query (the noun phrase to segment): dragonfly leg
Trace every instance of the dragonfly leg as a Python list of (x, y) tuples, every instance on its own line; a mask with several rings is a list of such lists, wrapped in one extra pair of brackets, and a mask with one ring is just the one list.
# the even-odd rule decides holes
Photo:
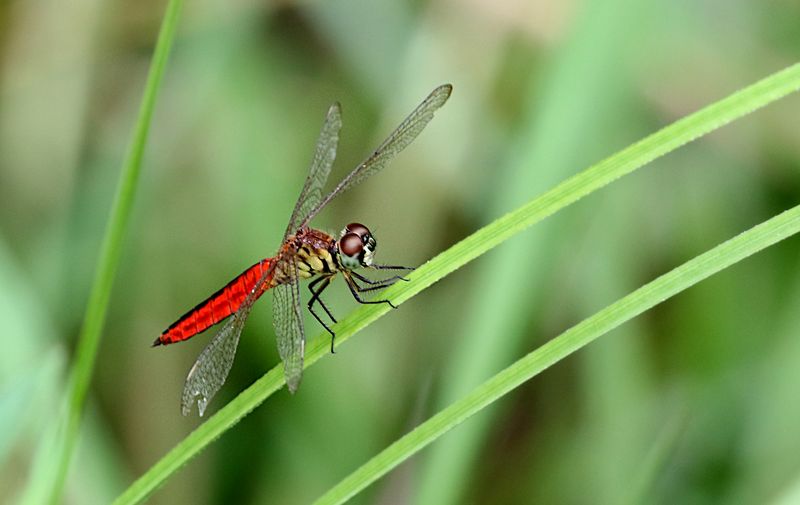
[(369, 268), (388, 270), (406, 270), (411, 271), (415, 269), (415, 267), (400, 266), (392, 265), (386, 265), (372, 264)]
[(360, 293), (374, 291), (381, 290), (385, 289), (393, 284), (393, 281), (392, 283), (370, 286), (366, 287), (360, 286), (356, 284), (356, 288)]
[[(320, 296), (323, 290), (326, 289), (329, 284), (332, 277), (330, 276), (317, 278), (308, 285), (309, 289), (312, 294), (312, 298), (309, 302), (309, 308), (310, 310), (314, 302), (318, 302), (322, 307), (330, 319), (335, 323), (338, 322), (324, 303)], [(315, 291), (314, 286), (323, 281), (323, 285)]]
[[(369, 267), (378, 270), (403, 270), (412, 271), (416, 268), (411, 267), (392, 265), (385, 265), (373, 264)], [(400, 279), (408, 282), (408, 279), (402, 276), (394, 276), (389, 279)]]
[(408, 282), (408, 280), (398, 276), (391, 277), (391, 278), (378, 281), (373, 281), (360, 275), (354, 271), (350, 271), (350, 274), (359, 279), (371, 285), (367, 287), (361, 286), (353, 279), (353, 283), (358, 292), (366, 292), (380, 290), (384, 289), (394, 284), (399, 279)]
[(388, 287), (398, 280), (402, 280), (408, 282), (408, 279), (401, 276), (393, 276), (389, 278), (380, 280), (378, 281), (374, 281), (363, 276), (354, 271), (349, 272), (356, 278), (368, 284), (373, 285), (380, 285), (384, 287)]
[(343, 275), (352, 294), (356, 301), (362, 304), (376, 304), (387, 303), (393, 308), (398, 308), (390, 301), (385, 299), (383, 300), (363, 300), (359, 294), (361, 292), (370, 291), (382, 288), (386, 286), (375, 286), (367, 288), (362, 287), (357, 284), (350, 275), (352, 272), (343, 271)]
[[(320, 304), (330, 319), (335, 323), (337, 322), (329, 310), (320, 297), (321, 293), (325, 290), (330, 283), (331, 276), (326, 277), (321, 277), (311, 282), (308, 286), (312, 296), (308, 303), (308, 307), (309, 311), (315, 318), (331, 335), (331, 353), (335, 353), (334, 347), (335, 339), (335, 334), (314, 310), (313, 306), (315, 302)], [(322, 281), (322, 285), (316, 290), (314, 290), (314, 286)]]

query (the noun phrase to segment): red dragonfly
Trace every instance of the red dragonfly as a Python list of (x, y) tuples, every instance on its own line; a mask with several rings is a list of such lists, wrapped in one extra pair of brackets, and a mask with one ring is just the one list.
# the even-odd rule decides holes
[(314, 309), (318, 304), (332, 322), (337, 321), (319, 296), (336, 275), (341, 274), (357, 302), (364, 304), (393, 304), (388, 300), (363, 300), (360, 293), (380, 290), (404, 278), (397, 275), (375, 282), (354, 271), (359, 268), (386, 270), (414, 270), (408, 267), (375, 264), (373, 258), (377, 243), (369, 229), (361, 223), (351, 223), (343, 229), (338, 239), (322, 231), (309, 227), (310, 221), (336, 196), (379, 171), (416, 138), (451, 94), (452, 86), (446, 83), (434, 89), (365, 161), (354, 168), (331, 192), (324, 196), (322, 192), (335, 159), (342, 122), (340, 104), (334, 103), (329, 109), (319, 136), (308, 175), (293, 211), (280, 248), (274, 257), (260, 260), (215, 293), (178, 319), (155, 340), (153, 346), (166, 345), (186, 340), (227, 319), (225, 323), (197, 359), (187, 376), (182, 396), (182, 414), (189, 415), (195, 402), (202, 417), (208, 403), (224, 383), (232, 365), (242, 329), (255, 301), (267, 290), (274, 292), (273, 319), (279, 353), (284, 365), (285, 380), (291, 393), (297, 391), (302, 375), (306, 340), (300, 305), (299, 280), (314, 278), (308, 285), (311, 296), (307, 306), (312, 315), (331, 335), (331, 352), (334, 352), (335, 334)]

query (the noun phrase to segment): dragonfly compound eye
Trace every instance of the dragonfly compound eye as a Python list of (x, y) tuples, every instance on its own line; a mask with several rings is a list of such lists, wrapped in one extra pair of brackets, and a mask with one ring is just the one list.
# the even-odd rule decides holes
[(353, 233), (357, 235), (363, 239), (370, 236), (370, 232), (368, 228), (364, 225), (359, 223), (351, 223), (346, 226), (344, 233)]
[(351, 258), (357, 258), (363, 250), (364, 245), (360, 236), (355, 233), (347, 233), (339, 240), (339, 249), (342, 254)]

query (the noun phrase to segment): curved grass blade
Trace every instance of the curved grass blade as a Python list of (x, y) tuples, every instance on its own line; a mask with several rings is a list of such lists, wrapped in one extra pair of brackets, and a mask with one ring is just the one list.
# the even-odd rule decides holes
[[(800, 89), (800, 64), (795, 64), (679, 120), (565, 181), (523, 206), (494, 221), (437, 256), (408, 275), (409, 282), (397, 283), (384, 291), (383, 295), (397, 304), (409, 299), (439, 280), (539, 221), (657, 158), (728, 123)], [(120, 504), (140, 503), (183, 465), (282, 386), (283, 366), (278, 365), (245, 390), (177, 445), (128, 488), (114, 503)], [(337, 347), (390, 310), (384, 305), (361, 306), (335, 327)], [(310, 366), (328, 353), (327, 339), (319, 338), (307, 350), (305, 367)]]
[(800, 231), (800, 205), (772, 218), (696, 257), (625, 296), (540, 347), (492, 377), (461, 399), (453, 403), (383, 450), (316, 501), (315, 505), (329, 505), (342, 503), (423, 448), (478, 412), (551, 366), (624, 323), (716, 273)]
[(46, 457), (56, 465), (50, 486), (48, 503), (59, 502), (77, 440), (83, 408), (91, 380), (103, 325), (105, 319), (114, 279), (119, 264), (123, 240), (126, 234), (140, 172), (143, 154), (157, 97), (169, 54), (175, 35), (183, 0), (170, 0), (161, 26), (131, 142), (124, 159), (121, 176), (106, 229), (81, 331), (78, 340), (75, 360), (68, 383), (64, 418), (60, 419), (53, 452), (49, 452)]

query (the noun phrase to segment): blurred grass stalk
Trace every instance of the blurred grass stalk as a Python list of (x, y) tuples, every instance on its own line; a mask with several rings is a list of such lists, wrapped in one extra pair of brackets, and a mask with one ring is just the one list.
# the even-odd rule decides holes
[(60, 503), (69, 468), (79, 434), (82, 415), (91, 379), (114, 280), (117, 271), (141, 169), (142, 158), (156, 101), (171, 47), (174, 40), (183, 0), (170, 0), (160, 29), (131, 142), (124, 158), (121, 177), (104, 237), (94, 279), (77, 345), (76, 356), (67, 385), (65, 403), (51, 433), (45, 438), (37, 451), (31, 478), (23, 496), (23, 503)]
[[(338, 503), (362, 489), (425, 445), (543, 369), (618, 325), (691, 285), (759, 250), (795, 232), (800, 225), (800, 208), (795, 208), (715, 248), (639, 289), (517, 362), (423, 424), (427, 430), (418, 429), (400, 439), (334, 488), (320, 500), (324, 503)], [(795, 64), (677, 121), (563, 182), (521, 207), (499, 218), (430, 260), (407, 276), (411, 282), (395, 284), (384, 292), (387, 298), (398, 303), (406, 301), (439, 280), (534, 224), (655, 159), (791, 93), (800, 89), (800, 64)], [(140, 503), (189, 460), (259, 405), (283, 384), (282, 365), (278, 365), (213, 415), (151, 467), (115, 500), (116, 504)], [(390, 310), (382, 305), (361, 306), (335, 327), (337, 347)], [(328, 341), (324, 338), (314, 339), (307, 353), (306, 368), (328, 354)]]

